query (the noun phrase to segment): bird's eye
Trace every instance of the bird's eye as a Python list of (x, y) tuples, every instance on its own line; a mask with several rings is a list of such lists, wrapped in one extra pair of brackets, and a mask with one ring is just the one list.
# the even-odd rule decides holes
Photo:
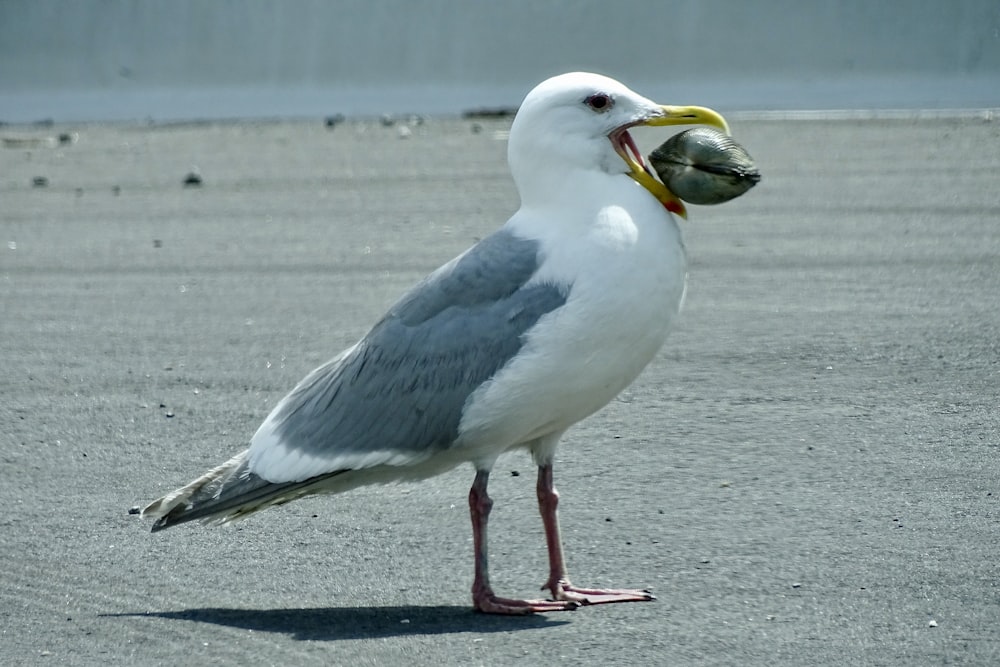
[(614, 101), (608, 94), (598, 93), (585, 98), (585, 104), (593, 110), (600, 113), (606, 112), (613, 107)]

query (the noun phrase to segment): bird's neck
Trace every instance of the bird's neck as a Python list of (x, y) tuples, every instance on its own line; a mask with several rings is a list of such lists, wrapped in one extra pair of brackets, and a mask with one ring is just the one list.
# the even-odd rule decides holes
[[(530, 179), (515, 179), (521, 201), (521, 209), (534, 211), (540, 214), (558, 214), (562, 217), (573, 217), (580, 220), (591, 220), (600, 210), (609, 206), (618, 206), (631, 211), (641, 211), (654, 205), (662, 215), (663, 209), (652, 195), (625, 174), (614, 174), (593, 170), (564, 170), (544, 172)], [(572, 210), (573, 216), (565, 215)]]
[(565, 206), (579, 198), (583, 185), (602, 180), (601, 175), (580, 169), (553, 168), (533, 170), (532, 174), (519, 178), (515, 172), (514, 179), (522, 204), (528, 206), (542, 205), (557, 206)]

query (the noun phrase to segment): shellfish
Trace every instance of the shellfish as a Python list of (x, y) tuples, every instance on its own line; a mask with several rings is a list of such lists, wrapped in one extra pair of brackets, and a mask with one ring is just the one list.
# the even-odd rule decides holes
[(724, 203), (743, 194), (760, 181), (760, 175), (753, 160), (744, 147), (723, 132), (707, 127), (698, 127), (676, 134), (662, 144), (648, 156), (650, 163), (666, 186), (678, 197), (687, 203), (708, 205)]

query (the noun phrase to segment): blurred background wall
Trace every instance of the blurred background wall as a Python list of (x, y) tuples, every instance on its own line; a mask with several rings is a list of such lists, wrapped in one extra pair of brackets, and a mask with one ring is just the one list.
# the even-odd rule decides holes
[(124, 119), (168, 120), (231, 117), (281, 117), (399, 113), (456, 113), (475, 108), (516, 106), (533, 84), (550, 75), (579, 68), (610, 74), (658, 101), (710, 105), (724, 110), (1000, 107), (1000, 0), (831, 0), (827, 2), (711, 0), (0, 0), (0, 121)]

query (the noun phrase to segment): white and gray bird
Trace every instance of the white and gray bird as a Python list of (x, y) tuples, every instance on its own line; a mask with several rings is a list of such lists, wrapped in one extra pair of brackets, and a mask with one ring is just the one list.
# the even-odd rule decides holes
[[(222, 523), (311, 494), (338, 493), (367, 484), (424, 479), (469, 462), (476, 471), (469, 497), (476, 557), (472, 593), (474, 607), (482, 612), (516, 614), (573, 609), (581, 605), (654, 599), (646, 590), (583, 589), (570, 584), (563, 557), (552, 472), (555, 447), (567, 428), (601, 408), (632, 382), (657, 353), (678, 314), (686, 287), (686, 259), (681, 233), (672, 212), (684, 216), (683, 204), (649, 174), (628, 129), (640, 125), (708, 124), (729, 131), (722, 117), (708, 108), (659, 106), (611, 78), (589, 73), (570, 73), (543, 81), (524, 98), (509, 133), (508, 161), (522, 204), (505, 225), (433, 273), (406, 293), (360, 341), (308, 375), (274, 408), (243, 451), (187, 485), (147, 505), (141, 515), (155, 519), (154, 531), (195, 519)], [(528, 449), (538, 467), (537, 490), (549, 554), (548, 599), (525, 600), (496, 597), (488, 579), (486, 534), (491, 502), (486, 490), (490, 472), (501, 453), (516, 449)]]

